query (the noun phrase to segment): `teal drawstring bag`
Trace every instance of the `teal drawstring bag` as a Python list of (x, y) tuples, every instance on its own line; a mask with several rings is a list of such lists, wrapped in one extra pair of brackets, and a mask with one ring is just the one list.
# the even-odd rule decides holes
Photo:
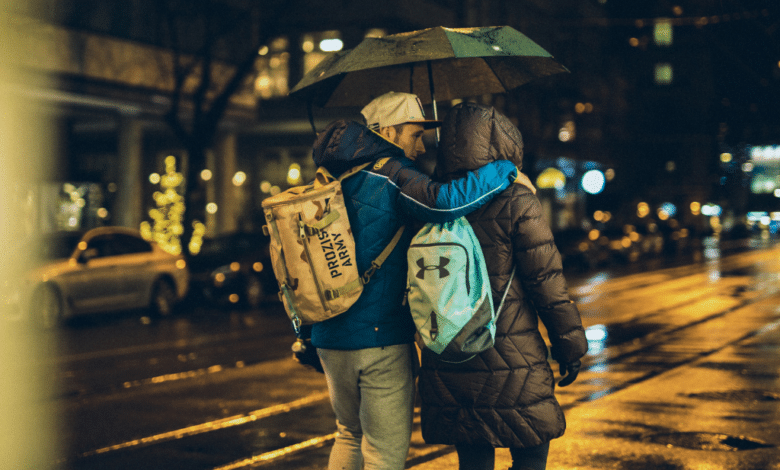
[(487, 268), (480, 245), (469, 222), (463, 217), (444, 223), (428, 223), (414, 236), (407, 252), (408, 269), (407, 276), (407, 298), (417, 331), (417, 338), (419, 346), (437, 354), (441, 360), (449, 362), (463, 362), (492, 347), (495, 340), (496, 320), (514, 276), (513, 272), (502, 298), (498, 313), (494, 310)]

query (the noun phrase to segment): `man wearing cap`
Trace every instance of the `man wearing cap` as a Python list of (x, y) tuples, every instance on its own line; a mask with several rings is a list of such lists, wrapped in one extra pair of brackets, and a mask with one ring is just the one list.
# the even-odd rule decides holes
[[(399, 470), (404, 468), (411, 436), (414, 396), (413, 364), (418, 364), (413, 344), (415, 327), (404, 299), (406, 284), (406, 252), (414, 232), (408, 226), (397, 245), (366, 285), (360, 297), (349, 310), (329, 320), (311, 325), (311, 342), (318, 350), (325, 374), (339, 432), (330, 455), (329, 469)], [(318, 135), (313, 147), (313, 158), (316, 165), (326, 167), (335, 177), (358, 164), (374, 162), (355, 175), (342, 181), (345, 202), (356, 245), (358, 271), (364, 273), (401, 227), (416, 222), (444, 222), (460, 217), (484, 205), (519, 177), (516, 167), (506, 160), (496, 161), (446, 184), (435, 182), (414, 166), (413, 160), (425, 151), (422, 140), (424, 130), (439, 126), (441, 121), (425, 120), (421, 103), (415, 95), (391, 92), (376, 98), (361, 111), (368, 125), (341, 120), (333, 122)]]
[(406, 157), (415, 160), (418, 155), (425, 153), (425, 149), (422, 139), (425, 130), (432, 129), (441, 125), (442, 121), (426, 120), (424, 116), (422, 105), (419, 99), (414, 95), (403, 93), (390, 92), (374, 100), (362, 110), (369, 128), (377, 132), (389, 141), (394, 143), (403, 149)]

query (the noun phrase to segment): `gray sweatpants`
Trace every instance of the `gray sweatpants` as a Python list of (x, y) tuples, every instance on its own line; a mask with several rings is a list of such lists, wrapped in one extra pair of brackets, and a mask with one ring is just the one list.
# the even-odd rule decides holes
[(404, 344), (384, 347), (356, 350), (336, 350), (318, 349), (327, 381), (331, 401), (337, 420), (338, 434), (330, 455), (328, 470), (400, 470), (404, 468), (410, 444), (414, 401), (414, 384), (412, 370), (412, 344)]

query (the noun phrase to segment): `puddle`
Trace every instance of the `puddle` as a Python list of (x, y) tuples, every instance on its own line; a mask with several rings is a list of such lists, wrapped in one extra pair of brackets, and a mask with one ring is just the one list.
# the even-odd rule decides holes
[(742, 423), (748, 422), (753, 423), (757, 423), (761, 424), (766, 422), (766, 418), (763, 413), (756, 417), (751, 417), (740, 415), (736, 416), (734, 415), (722, 416), (721, 419), (732, 421), (736, 421)]
[(748, 267), (739, 268), (720, 272), (722, 277), (741, 277), (752, 276), (758, 273), (752, 266)]
[(746, 366), (746, 364), (739, 362), (713, 362), (703, 362), (696, 367), (712, 369), (716, 370), (731, 371), (739, 371), (743, 370)]
[(724, 434), (697, 432), (688, 432), (686, 433), (665, 433), (646, 435), (643, 439), (644, 441), (672, 447), (677, 447), (695, 450), (718, 451), (738, 451), (753, 450), (763, 448), (769, 448), (773, 446), (751, 438), (743, 436), (732, 436)]
[(739, 286), (735, 286), (730, 294), (733, 297), (739, 298), (740, 297), (747, 292), (751, 291), (753, 289), (749, 286), (745, 285), (741, 285)]
[(625, 406), (630, 408), (632, 410), (640, 413), (655, 414), (670, 412), (670, 410), (687, 410), (692, 408), (692, 405), (688, 404), (676, 404), (664, 402), (635, 402), (629, 401), (625, 402)]
[(596, 468), (607, 468), (619, 470), (684, 470), (687, 468), (684, 464), (671, 460), (664, 456), (658, 455), (638, 455), (634, 456), (620, 455), (600, 455), (599, 454), (586, 456), (584, 463)]
[(742, 362), (705, 362), (698, 365), (697, 367), (718, 370), (734, 372), (739, 374), (740, 376), (750, 378), (771, 380), (780, 378), (780, 373), (761, 370), (755, 370), (756, 365)]
[(741, 402), (759, 402), (780, 401), (780, 394), (762, 390), (734, 390), (730, 391), (713, 391), (687, 394), (688, 397), (716, 401)]
[(624, 323), (620, 324), (606, 325), (606, 336), (604, 342), (606, 346), (612, 346), (631, 342), (643, 338), (652, 333), (662, 329), (663, 325), (656, 323)]
[(592, 355), (596, 355), (604, 351), (606, 348), (626, 343), (637, 342), (650, 334), (663, 328), (663, 324), (655, 323), (628, 322), (608, 325), (598, 324), (588, 327), (585, 332), (588, 343), (588, 354)]

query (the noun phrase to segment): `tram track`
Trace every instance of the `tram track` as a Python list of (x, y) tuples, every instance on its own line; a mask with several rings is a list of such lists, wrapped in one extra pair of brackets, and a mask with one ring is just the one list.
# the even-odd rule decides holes
[[(595, 392), (587, 391), (576, 393), (577, 398), (561, 405), (566, 410), (586, 405), (591, 402), (652, 379), (659, 375), (687, 365), (759, 334), (769, 326), (765, 325), (742, 333), (728, 341), (719, 343), (714, 347), (700, 351), (689, 351), (664, 365), (644, 371), (637, 376), (599, 390)], [(776, 303), (780, 298), (776, 295), (744, 301), (732, 307), (660, 333), (654, 341), (606, 360), (604, 364), (593, 362), (585, 365), (580, 373), (585, 381), (588, 371), (603, 365), (615, 366), (624, 363), (645, 353), (654, 353), (657, 347), (667, 345), (669, 340), (692, 328), (720, 319), (732, 314), (738, 314), (740, 310), (766, 301), (771, 298)], [(290, 446), (275, 453), (271, 452), (235, 461), (223, 466), (214, 468), (214, 470), (233, 470), (257, 468), (272, 464), (296, 452), (302, 452), (315, 445), (334, 439), (336, 435), (318, 436), (301, 443), (300, 447)], [(423, 450), (419, 450), (406, 461), (408, 469), (453, 451), (447, 446), (428, 446)], [(419, 409), (415, 409), (415, 438), (419, 440)], [(780, 323), (780, 311), (774, 315), (775, 322), (768, 327), (775, 327)]]
[[(576, 408), (689, 364), (756, 335), (768, 326), (780, 323), (780, 303), (780, 281), (774, 285), (770, 282), (756, 288), (748, 275), (727, 276), (722, 268), (718, 278), (714, 279), (701, 267), (687, 268), (652, 276), (651, 280), (640, 278), (618, 280), (619, 288), (614, 285), (605, 285), (601, 298), (607, 295), (615, 302), (636, 302), (638, 298), (676, 291), (680, 300), (657, 308), (627, 315), (604, 325), (607, 331), (643, 324), (659, 324), (663, 327), (643, 331), (628, 339), (611, 343), (607, 340), (602, 350), (586, 358), (578, 380), (572, 386), (557, 390), (564, 409)], [(317, 392), (295, 400), (240, 414), (84, 452), (78, 455), (73, 462), (109, 454), (193, 437), (231, 428), (237, 428), (276, 416), (282, 418), (293, 411), (315, 406), (327, 406), (327, 392)], [(335, 433), (302, 436), (301, 441), (230, 462), (213, 468), (217, 470), (230, 470), (271, 466), (282, 468), (287, 460), (323, 447), (335, 438)], [(407, 464), (407, 468), (447, 453), (447, 446), (414, 446)], [(693, 349), (685, 346), (686, 335), (705, 334), (711, 330), (719, 333), (708, 346), (701, 349)], [(734, 272), (753, 265), (755, 259), (751, 257), (745, 262), (723, 261), (723, 266)], [(614, 380), (599, 378), (606, 370), (622, 368), (630, 369), (628, 376), (620, 375)], [(740, 326), (739, 318), (744, 315), (761, 318), (761, 327)], [(415, 413), (415, 440), (421, 441), (419, 434), (419, 414)], [(594, 305), (604, 300), (592, 298), (587, 301)], [(724, 332), (723, 324), (736, 325)]]
[(273, 406), (195, 425), (133, 440), (85, 452), (79, 455), (78, 458), (84, 458), (116, 451), (147, 446), (196, 435), (243, 425), (262, 419), (321, 403), (328, 399), (328, 392), (320, 392), (286, 403), (278, 404)]

